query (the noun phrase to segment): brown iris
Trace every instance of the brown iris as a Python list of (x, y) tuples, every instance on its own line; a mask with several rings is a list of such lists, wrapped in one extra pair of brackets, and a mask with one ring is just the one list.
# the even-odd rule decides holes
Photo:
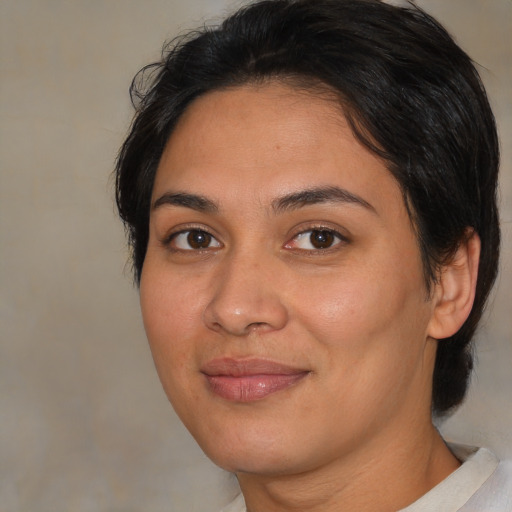
[(204, 249), (209, 247), (211, 243), (212, 237), (209, 233), (199, 230), (191, 230), (187, 236), (187, 242), (191, 248), (196, 249)]
[(310, 237), (310, 241), (313, 247), (317, 249), (326, 249), (331, 247), (335, 240), (335, 236), (332, 231), (324, 230), (312, 230)]

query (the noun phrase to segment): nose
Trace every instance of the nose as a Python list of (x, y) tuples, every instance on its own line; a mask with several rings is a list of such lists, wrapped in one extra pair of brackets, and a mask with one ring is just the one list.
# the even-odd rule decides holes
[(209, 329), (234, 336), (245, 336), (255, 331), (261, 333), (270, 332), (282, 329), (288, 321), (288, 312), (277, 285), (277, 271), (272, 269), (271, 265), (258, 261), (251, 261), (241, 256), (224, 263), (214, 280), (211, 299), (204, 310), (204, 321)]

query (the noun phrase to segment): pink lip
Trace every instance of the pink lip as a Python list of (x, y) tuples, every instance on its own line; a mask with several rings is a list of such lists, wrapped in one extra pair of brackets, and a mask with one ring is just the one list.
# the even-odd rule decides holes
[(202, 368), (202, 372), (205, 376), (212, 392), (229, 401), (242, 402), (249, 402), (263, 399), (269, 395), (290, 387), (298, 382), (307, 375), (309, 371), (262, 359), (243, 359), (223, 358), (210, 361)]

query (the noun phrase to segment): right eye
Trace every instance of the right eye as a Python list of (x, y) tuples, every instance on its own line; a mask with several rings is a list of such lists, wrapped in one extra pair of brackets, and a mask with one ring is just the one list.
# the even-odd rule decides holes
[(170, 237), (169, 244), (173, 249), (187, 251), (202, 250), (221, 247), (220, 242), (213, 237), (210, 233), (199, 229), (190, 229), (188, 230), (179, 232), (174, 234)]

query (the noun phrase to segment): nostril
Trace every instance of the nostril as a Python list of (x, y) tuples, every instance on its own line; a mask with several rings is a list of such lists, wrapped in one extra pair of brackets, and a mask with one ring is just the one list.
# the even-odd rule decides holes
[(263, 326), (268, 325), (263, 322), (254, 322), (250, 324), (247, 327), (248, 330), (255, 330)]
[(218, 291), (205, 306), (203, 313), (203, 321), (208, 328), (217, 332), (224, 331), (236, 336), (245, 336), (251, 333), (265, 333), (280, 329), (286, 324), (288, 316), (285, 306), (281, 302), (279, 296), (272, 291), (255, 284), (249, 287), (244, 283), (234, 279), (231, 274), (231, 281), (224, 281)]

